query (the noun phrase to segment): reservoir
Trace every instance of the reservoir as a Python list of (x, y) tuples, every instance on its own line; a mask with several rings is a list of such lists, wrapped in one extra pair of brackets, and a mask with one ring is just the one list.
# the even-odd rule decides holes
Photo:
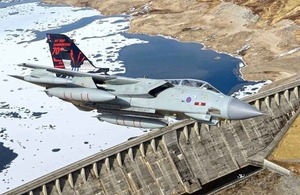
[[(122, 48), (118, 53), (119, 55), (117, 61), (120, 61), (123, 65), (125, 72), (122, 76), (135, 77), (146, 77), (156, 79), (165, 79), (188, 78), (203, 80), (210, 83), (225, 94), (230, 94), (246, 85), (250, 85), (255, 83), (246, 81), (241, 78), (240, 69), (239, 65), (242, 61), (229, 55), (220, 53), (204, 48), (204, 46), (198, 43), (184, 42), (180, 42), (176, 40), (160, 36), (151, 36), (139, 34), (128, 34), (125, 29), (120, 34), (128, 39), (134, 38), (146, 41), (148, 43), (137, 44), (133, 44)], [(10, 29), (15, 33), (23, 33), (29, 31), (35, 34), (35, 38), (30, 41), (24, 41), (30, 44), (45, 39), (45, 33), (69, 33), (78, 29), (83, 28), (91, 23), (108, 17), (106, 16), (96, 15), (94, 16), (84, 17), (69, 24), (61, 24), (51, 28), (43, 30), (39, 29), (18, 29), (20, 30)], [(7, 140), (3, 138), (5, 132), (0, 132), (0, 146), (0, 172), (5, 170), (8, 166), (18, 155), (12, 150), (5, 147)], [(23, 4), (31, 2), (35, 2), (38, 0), (32, 0), (24, 1), (11, 1), (11, 3), (0, 3), (1, 12), (17, 4)], [(18, 13), (14, 11), (8, 17), (24, 17)], [(118, 16), (123, 18), (120, 23), (131, 19), (127, 16)], [(6, 110), (0, 108), (0, 117)], [(16, 46), (22, 46), (23, 41), (16, 43)], [(53, 12), (50, 12), (59, 18), (59, 13)], [(97, 38), (93, 38), (93, 41), (98, 41), (100, 46), (101, 42)], [(77, 40), (79, 44), (84, 44), (84, 40)], [(101, 63), (95, 63), (96, 66), (101, 66)], [(47, 5), (42, 4), (38, 6), (43, 6), (47, 7)], [(115, 35), (113, 31), (109, 36)], [(42, 45), (46, 49), (48, 45)], [(8, 132), (14, 130), (8, 128)], [(87, 56), (89, 54), (83, 50)], [(94, 54), (97, 55), (97, 49)], [(24, 51), (29, 52), (26, 48)], [(2, 71), (6, 74), (5, 70)], [(13, 142), (14, 138), (11, 137)]]
[(134, 44), (123, 48), (119, 53), (119, 60), (123, 61), (126, 71), (124, 76), (133, 77), (144, 77), (158, 79), (190, 78), (207, 81), (225, 94), (231, 94), (236, 91), (243, 87), (241, 86), (255, 84), (255, 82), (244, 81), (241, 77), (239, 64), (243, 62), (239, 59), (226, 54), (216, 52), (208, 49), (204, 49), (204, 46), (198, 43), (186, 42), (180, 42), (176, 40), (167, 38), (160, 36), (152, 36), (137, 34), (122, 33), (127, 38), (136, 38), (147, 41), (149, 43), (141, 44)]

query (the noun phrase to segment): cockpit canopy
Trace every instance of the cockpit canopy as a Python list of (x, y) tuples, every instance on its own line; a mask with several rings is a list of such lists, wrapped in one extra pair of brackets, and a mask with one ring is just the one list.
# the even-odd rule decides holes
[(221, 93), (221, 92), (207, 82), (201, 80), (191, 79), (166, 79), (164, 80), (174, 85), (184, 86), (197, 87), (197, 88), (209, 90), (217, 93)]

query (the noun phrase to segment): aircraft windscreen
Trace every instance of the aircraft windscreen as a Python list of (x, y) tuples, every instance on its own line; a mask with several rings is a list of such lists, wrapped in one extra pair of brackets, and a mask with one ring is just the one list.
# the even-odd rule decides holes
[(204, 81), (200, 80), (192, 79), (166, 79), (166, 81), (174, 85), (178, 85), (185, 86), (195, 87), (203, 89), (205, 89), (216, 92), (217, 93), (221, 93), (221, 92), (208, 83)]

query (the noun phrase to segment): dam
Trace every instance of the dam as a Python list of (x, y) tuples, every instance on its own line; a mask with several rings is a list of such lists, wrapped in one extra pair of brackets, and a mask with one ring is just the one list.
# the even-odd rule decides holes
[(265, 165), (265, 159), (278, 143), (300, 112), (300, 101), (299, 96), (300, 76), (292, 81), (261, 92), (243, 99), (263, 112), (265, 116), (237, 121), (222, 121), (216, 126), (211, 126), (190, 120), (185, 120), (165, 128), (154, 130), (144, 135), (120, 144), (74, 163), (9, 191), (3, 194), (51, 195), (64, 194), (138, 194), (190, 194), (196, 192), (206, 193), (215, 188), (216, 183), (220, 183), (234, 173), (242, 173), (248, 169), (256, 170)]

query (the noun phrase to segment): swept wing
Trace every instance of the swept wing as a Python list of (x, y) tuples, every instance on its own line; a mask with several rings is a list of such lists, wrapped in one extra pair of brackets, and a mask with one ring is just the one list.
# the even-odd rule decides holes
[(55, 73), (61, 74), (66, 76), (79, 77), (90, 77), (94, 79), (96, 81), (108, 84), (115, 85), (132, 84), (137, 83), (140, 81), (138, 79), (125, 77), (120, 76), (116, 76), (104, 75), (92, 73), (75, 71), (63, 69), (60, 69), (42, 65), (39, 65), (27, 63), (23, 63), (18, 65), (21, 66), (36, 69), (44, 69), (50, 72)]

